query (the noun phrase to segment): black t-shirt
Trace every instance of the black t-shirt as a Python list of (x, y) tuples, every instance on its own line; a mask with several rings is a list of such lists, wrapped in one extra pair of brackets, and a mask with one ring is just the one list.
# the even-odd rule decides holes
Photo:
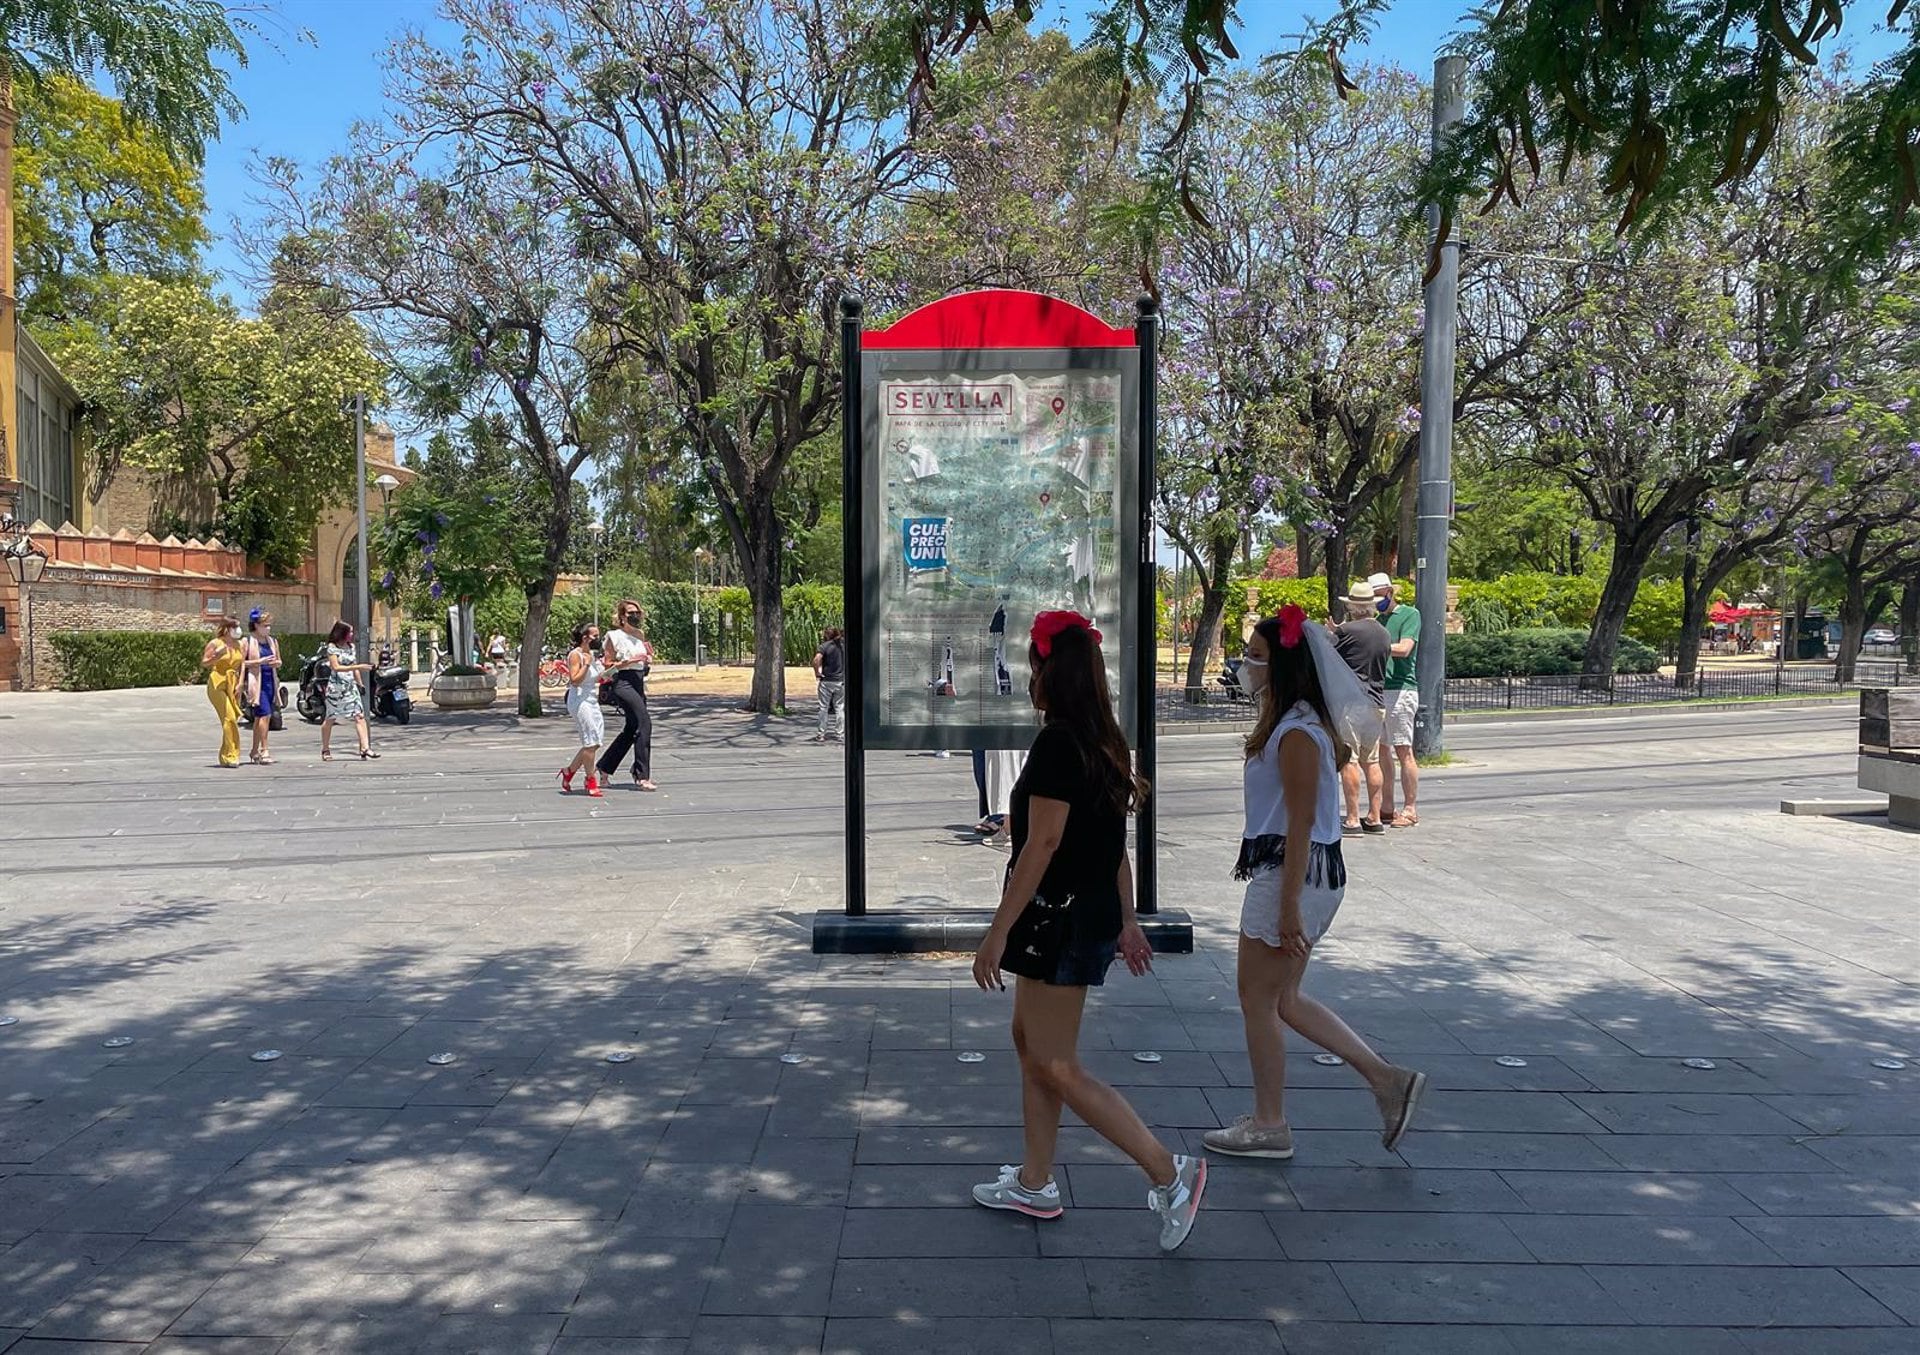
[(1113, 805), (1104, 778), (1095, 776), (1097, 750), (1085, 750), (1068, 726), (1049, 723), (1038, 734), (1010, 797), (1012, 863), (1016, 865), (1029, 835), (1030, 800), (1036, 796), (1066, 803), (1071, 807), (1062, 839), (1039, 886), (1039, 894), (1056, 903), (1073, 896), (1072, 917), (1075, 942), (1102, 944), (1119, 936), (1122, 918), (1117, 874), (1126, 847), (1126, 814)]
[(827, 642), (821, 645), (818, 651), (821, 663), (821, 681), (836, 682), (843, 681), (845, 676), (845, 656), (842, 642), (837, 640)]
[(1336, 649), (1354, 672), (1377, 707), (1384, 709), (1384, 677), (1390, 654), (1391, 640), (1384, 625), (1372, 618), (1344, 622), (1333, 628), (1333, 638)]

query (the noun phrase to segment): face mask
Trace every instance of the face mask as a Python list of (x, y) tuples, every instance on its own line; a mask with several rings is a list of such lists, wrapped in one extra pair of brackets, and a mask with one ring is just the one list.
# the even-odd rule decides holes
[(1374, 605), (1377, 613), (1384, 615), (1388, 613), (1392, 608), (1393, 604), (1391, 598), (1382, 596), (1384, 597), (1377, 598)]
[(1243, 655), (1239, 676), (1240, 684), (1251, 694), (1255, 694), (1266, 687), (1268, 674), (1268, 662)]

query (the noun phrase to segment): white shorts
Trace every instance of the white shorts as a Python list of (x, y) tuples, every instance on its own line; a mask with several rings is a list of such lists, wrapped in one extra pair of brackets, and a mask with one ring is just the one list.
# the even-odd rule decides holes
[(1386, 714), (1384, 709), (1379, 712), (1377, 722), (1362, 731), (1364, 742), (1352, 750), (1354, 762), (1364, 768), (1380, 760), (1387, 732), (1386, 723)]
[(1414, 732), (1419, 710), (1419, 697), (1416, 689), (1396, 689), (1387, 691), (1388, 705), (1387, 709), (1388, 743), (1392, 748), (1411, 747), (1414, 742)]
[[(1276, 948), (1281, 945), (1281, 902), (1282, 868), (1276, 866), (1258, 871), (1247, 881), (1240, 924), (1241, 934)], [(1316, 942), (1328, 931), (1343, 899), (1344, 885), (1329, 888), (1309, 883), (1303, 886), (1300, 903), (1303, 930), (1308, 939)]]

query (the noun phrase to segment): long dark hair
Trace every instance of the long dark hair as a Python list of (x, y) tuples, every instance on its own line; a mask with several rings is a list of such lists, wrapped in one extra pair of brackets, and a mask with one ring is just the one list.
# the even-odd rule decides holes
[(1280, 721), (1297, 704), (1304, 701), (1313, 710), (1334, 741), (1336, 766), (1344, 767), (1352, 753), (1334, 733), (1331, 716), (1308, 639), (1303, 632), (1291, 648), (1281, 645), (1281, 619), (1275, 615), (1258, 622), (1253, 631), (1265, 641), (1268, 653), (1268, 679), (1261, 693), (1256, 721), (1244, 744), (1246, 759), (1260, 758)]
[(330, 629), (327, 642), (334, 645), (340, 645), (352, 637), (354, 628), (344, 620), (337, 620)]
[(1082, 625), (1062, 630), (1052, 638), (1049, 655), (1042, 658), (1037, 645), (1029, 644), (1033, 688), (1043, 703), (1048, 723), (1064, 725), (1072, 733), (1095, 779), (1104, 783), (1113, 807), (1124, 814), (1140, 807), (1150, 792), (1149, 784), (1134, 773), (1130, 751), (1113, 713), (1110, 689), (1098, 644)]
[(589, 631), (598, 628), (597, 622), (590, 618), (585, 618), (578, 622), (572, 630), (572, 645), (577, 648), (583, 646)]

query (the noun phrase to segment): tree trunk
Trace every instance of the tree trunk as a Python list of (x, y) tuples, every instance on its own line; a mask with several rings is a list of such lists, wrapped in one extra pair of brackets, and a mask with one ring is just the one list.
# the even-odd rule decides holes
[(1613, 556), (1603, 588), (1583, 657), (1581, 687), (1583, 691), (1605, 691), (1611, 682), (1619, 641), (1641, 577), (1652, 552), (1670, 524), (1641, 521), (1631, 532), (1616, 526)]
[(1849, 685), (1855, 678), (1857, 657), (1863, 642), (1867, 609), (1864, 557), (1870, 531), (1864, 528), (1856, 528), (1843, 558), (1844, 586), (1840, 612), (1841, 630), (1840, 650), (1835, 660), (1835, 680), (1837, 685)]
[(754, 673), (747, 710), (767, 715), (785, 706), (784, 669), (784, 619), (782, 605), (780, 558), (780, 529), (771, 491), (761, 491), (747, 505), (757, 549), (748, 550), (745, 542), (738, 542), (743, 556), (745, 581), (749, 593), (754, 625)]
[(1898, 615), (1899, 641), (1904, 651), (1906, 673), (1920, 675), (1920, 577), (1906, 582), (1902, 592)]
[(1568, 563), (1567, 572), (1570, 577), (1582, 576), (1583, 570), (1583, 544), (1580, 532), (1576, 527), (1569, 532), (1568, 543)]
[(1314, 538), (1303, 526), (1295, 529), (1296, 559), (1296, 577), (1307, 578), (1316, 572), (1314, 556)]
[(1211, 656), (1213, 632), (1220, 624), (1224, 611), (1233, 543), (1214, 541), (1208, 544), (1208, 559), (1204, 565), (1195, 560), (1196, 571), (1203, 581), (1201, 604), (1193, 635), (1193, 642), (1187, 663), (1185, 698), (1189, 703), (1198, 704), (1206, 699), (1206, 666)]
[(571, 476), (562, 468), (551, 468), (548, 475), (549, 511), (541, 577), (527, 593), (527, 613), (521, 641), (517, 678), (517, 707), (522, 718), (540, 718), (543, 712), (539, 667), (558, 577), (570, 544), (571, 510)]
[(1337, 533), (1326, 538), (1325, 549), (1326, 583), (1330, 619), (1342, 616), (1342, 599), (1349, 588), (1347, 578), (1349, 554), (1349, 543), (1344, 533)]
[(1682, 626), (1677, 645), (1675, 686), (1679, 689), (1688, 690), (1694, 686), (1698, 668), (1701, 637), (1713, 599), (1721, 583), (1740, 560), (1736, 555), (1722, 561), (1710, 560), (1703, 574), (1695, 581), (1684, 602)]

